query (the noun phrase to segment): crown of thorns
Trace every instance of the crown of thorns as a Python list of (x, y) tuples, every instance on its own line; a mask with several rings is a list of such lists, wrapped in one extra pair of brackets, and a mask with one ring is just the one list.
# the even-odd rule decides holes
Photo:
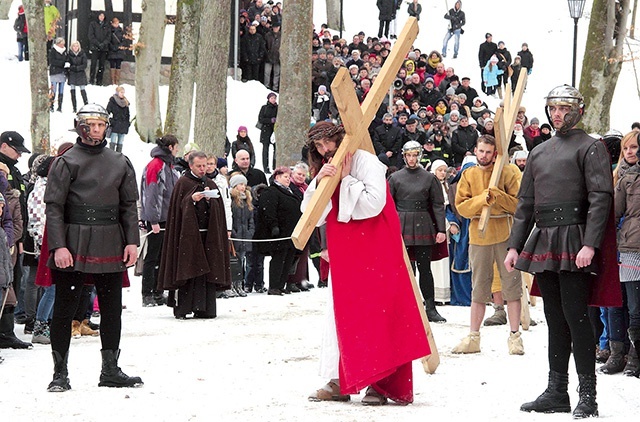
[(343, 125), (331, 125), (333, 126), (328, 126), (324, 128), (318, 129), (313, 128), (309, 133), (308, 137), (309, 143), (313, 143), (316, 141), (333, 137), (338, 134), (342, 134), (345, 132)]

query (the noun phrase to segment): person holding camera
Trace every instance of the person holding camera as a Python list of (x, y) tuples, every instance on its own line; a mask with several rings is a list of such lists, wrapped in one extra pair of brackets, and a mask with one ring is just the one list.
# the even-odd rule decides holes
[(446, 54), (449, 40), (455, 35), (454, 52), (454, 59), (457, 58), (459, 49), (460, 35), (464, 33), (462, 26), (464, 26), (466, 22), (465, 18), (465, 14), (461, 9), (461, 0), (457, 0), (454, 6), (454, 8), (450, 9), (448, 13), (444, 15), (444, 18), (449, 20), (450, 22), (449, 28), (444, 38), (442, 52), (442, 56), (446, 58)]

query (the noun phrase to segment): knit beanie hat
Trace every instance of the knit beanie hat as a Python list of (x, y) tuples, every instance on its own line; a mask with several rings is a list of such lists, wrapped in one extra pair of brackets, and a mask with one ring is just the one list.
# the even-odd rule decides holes
[(236, 174), (230, 178), (230, 187), (233, 188), (238, 185), (241, 184), (247, 184), (247, 179), (244, 175), (240, 174)]

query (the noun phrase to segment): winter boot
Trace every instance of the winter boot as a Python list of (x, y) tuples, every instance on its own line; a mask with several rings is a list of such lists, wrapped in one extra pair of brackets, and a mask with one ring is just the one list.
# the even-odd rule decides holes
[(14, 329), (14, 307), (5, 307), (4, 311), (0, 320), (0, 349), (4, 348), (21, 349), (30, 349), (33, 347), (31, 343), (23, 342), (15, 336)]
[(24, 334), (33, 334), (35, 322), (35, 318), (30, 318), (25, 322), (24, 331), (23, 329)]
[(547, 389), (534, 401), (523, 404), (519, 410), (529, 412), (552, 413), (567, 413), (571, 411), (570, 402), (568, 392), (568, 374), (553, 371), (549, 371), (549, 379)]
[(77, 111), (77, 101), (75, 88), (70, 91), (71, 96), (72, 108), (73, 112), (76, 113)]
[(625, 365), (624, 346), (624, 342), (614, 341), (610, 341), (610, 347), (611, 353), (608, 359), (605, 364), (598, 369), (598, 373), (609, 374), (615, 374), (619, 373), (623, 371)]
[(238, 296), (242, 297), (246, 297), (247, 295), (242, 286), (243, 282), (244, 281), (241, 280), (233, 282), (233, 287)]
[(61, 110), (63, 99), (63, 94), (59, 94), (58, 97), (58, 106), (56, 111), (58, 112), (62, 112), (62, 108)]
[(425, 299), (425, 305), (427, 317), (429, 322), (438, 323), (446, 323), (446, 319), (440, 315), (436, 308), (435, 303), (433, 298)]
[(638, 377), (640, 373), (640, 365), (637, 352), (632, 343), (629, 350), (627, 357), (627, 362), (625, 367), (622, 373), (627, 376), (633, 376)]
[(122, 152), (123, 144), (119, 143), (117, 143), (115, 147), (116, 152), (120, 152), (120, 153)]
[(155, 302), (152, 294), (144, 294), (142, 298), (142, 306), (145, 307), (152, 307), (157, 306)]
[[(628, 332), (629, 338), (636, 352), (636, 360), (638, 360), (638, 356), (640, 348), (640, 327), (634, 326), (630, 327), (629, 326)], [(640, 377), (640, 369), (639, 369), (635, 372), (634, 376), (636, 377)]]
[(580, 419), (590, 417), (598, 417), (598, 406), (596, 400), (596, 374), (578, 374), (579, 386), (578, 393), (579, 391), (579, 401), (573, 412), (573, 419)]
[(93, 330), (93, 329), (89, 327), (89, 320), (85, 318), (80, 325), (80, 332), (82, 336), (97, 336), (99, 335), (99, 331)]
[(80, 327), (82, 322), (75, 320), (72, 321), (71, 332), (71, 337), (74, 338), (80, 338), (82, 334), (81, 333)]
[(497, 89), (498, 95), (500, 99), (503, 99), (503, 92), (502, 85), (498, 85)]
[(608, 349), (600, 349), (599, 345), (596, 345), (596, 362), (599, 363), (606, 363), (610, 355), (610, 350)]
[(54, 364), (54, 372), (53, 379), (49, 385), (47, 389), (48, 392), (63, 392), (67, 391), (71, 389), (70, 382), (68, 376), (67, 362), (68, 358), (68, 351), (63, 358), (58, 351), (52, 351), (52, 353)]
[(55, 99), (55, 93), (50, 93), (49, 96), (50, 97), (49, 102), (49, 110), (50, 112), (54, 112), (55, 111), (54, 107)]
[(84, 104), (84, 105), (88, 104), (88, 100), (87, 96), (86, 91), (85, 89), (81, 89), (81, 94)]
[(32, 337), (32, 343), (43, 344), (51, 344), (50, 337), (50, 332), (48, 324), (44, 321), (40, 321), (36, 320), (35, 322), (34, 329)]
[(161, 292), (154, 292), (152, 296), (153, 298), (153, 302), (154, 302), (156, 306), (161, 306), (166, 305), (167, 301), (167, 296), (165, 296), (163, 292), (159, 291)]
[(115, 69), (114, 85), (115, 84), (117, 87), (120, 83), (120, 79), (121, 69)]
[(113, 142), (110, 142), (109, 145), (110, 149), (113, 149), (111, 150), (116, 151), (116, 148), (117, 144)]
[(484, 326), (507, 325), (507, 317), (506, 312), (503, 305), (494, 305), (494, 315), (484, 320)]
[(117, 366), (120, 350), (116, 350), (101, 350), (102, 358), (102, 369), (100, 377), (100, 381), (98, 385), (102, 387), (134, 387), (144, 385), (140, 377), (131, 377), (122, 372), (122, 370)]
[(477, 331), (471, 331), (468, 336), (463, 339), (457, 346), (452, 349), (452, 353), (457, 354), (461, 354), (480, 353), (480, 333)]
[(519, 331), (514, 333), (510, 333), (508, 340), (508, 349), (510, 355), (524, 355), (524, 350), (523, 343), (521, 338), (521, 334)]

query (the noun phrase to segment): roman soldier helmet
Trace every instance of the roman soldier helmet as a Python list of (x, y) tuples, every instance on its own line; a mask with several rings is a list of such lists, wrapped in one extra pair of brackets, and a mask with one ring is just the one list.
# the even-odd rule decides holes
[(90, 129), (87, 123), (87, 120), (94, 119), (104, 121), (106, 124), (106, 129), (103, 138), (99, 141), (101, 142), (109, 136), (111, 131), (109, 121), (109, 113), (100, 105), (92, 103), (93, 104), (86, 104), (77, 112), (75, 120), (75, 129), (78, 134), (83, 140), (96, 142), (97, 141), (90, 138)]
[[(415, 141), (409, 141), (403, 145), (402, 150), (402, 152), (403, 158), (407, 152), (417, 152), (418, 154), (418, 162), (420, 162), (422, 155), (423, 148), (421, 144), (419, 142)], [(406, 164), (406, 160), (405, 158), (405, 162)]]
[(565, 133), (572, 128), (580, 121), (584, 108), (584, 100), (582, 94), (574, 87), (566, 84), (553, 88), (545, 98), (546, 102), (545, 112), (552, 127), (553, 127), (553, 122), (547, 107), (554, 105), (559, 105), (570, 106), (571, 110), (564, 116), (564, 123), (561, 128), (556, 128), (558, 132), (562, 134)]

